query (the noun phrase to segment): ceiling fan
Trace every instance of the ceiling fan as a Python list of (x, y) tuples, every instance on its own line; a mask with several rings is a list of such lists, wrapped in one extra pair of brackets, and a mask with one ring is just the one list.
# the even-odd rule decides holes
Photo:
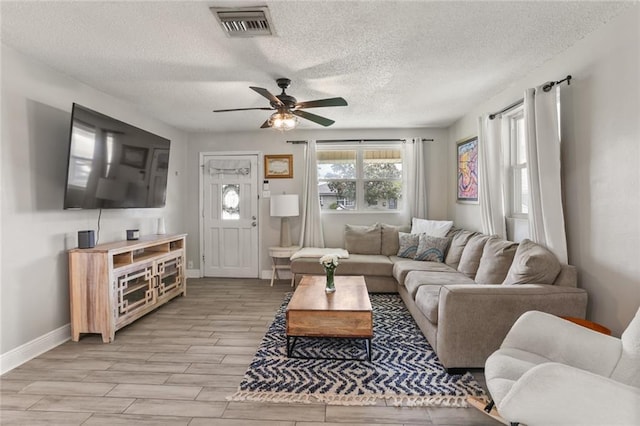
[(282, 89), (282, 93), (276, 96), (264, 88), (250, 86), (250, 88), (270, 101), (270, 107), (239, 108), (231, 109), (214, 110), (213, 112), (223, 112), (253, 110), (272, 110), (277, 111), (261, 125), (261, 128), (275, 128), (281, 130), (289, 130), (294, 128), (297, 124), (297, 116), (309, 120), (326, 127), (332, 125), (336, 121), (302, 110), (309, 108), (343, 106), (348, 106), (346, 100), (341, 97), (323, 99), (303, 102), (299, 102), (292, 96), (285, 93), (285, 90), (291, 85), (291, 80), (287, 78), (280, 78), (276, 80), (277, 85)]

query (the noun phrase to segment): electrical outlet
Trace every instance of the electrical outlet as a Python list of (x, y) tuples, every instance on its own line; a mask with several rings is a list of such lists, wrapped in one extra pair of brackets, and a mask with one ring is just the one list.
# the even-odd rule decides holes
[(193, 269), (193, 261), (188, 261), (188, 269)]

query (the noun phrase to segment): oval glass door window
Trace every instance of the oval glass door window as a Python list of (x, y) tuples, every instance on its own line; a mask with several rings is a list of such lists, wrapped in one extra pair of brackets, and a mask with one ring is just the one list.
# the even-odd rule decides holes
[(222, 220), (240, 220), (240, 213), (239, 209), (240, 203), (240, 185), (236, 184), (226, 184), (222, 186)]

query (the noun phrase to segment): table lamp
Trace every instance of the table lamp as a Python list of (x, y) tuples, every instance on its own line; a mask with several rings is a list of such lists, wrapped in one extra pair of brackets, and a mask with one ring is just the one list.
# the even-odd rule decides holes
[(281, 247), (290, 247), (291, 245), (289, 217), (294, 217), (299, 215), (299, 199), (297, 194), (284, 194), (280, 195), (274, 195), (271, 197), (270, 210), (270, 215), (273, 217), (281, 217), (280, 244)]

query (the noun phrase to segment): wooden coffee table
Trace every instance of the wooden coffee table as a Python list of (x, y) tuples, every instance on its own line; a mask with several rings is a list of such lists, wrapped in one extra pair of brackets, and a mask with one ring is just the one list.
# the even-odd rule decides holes
[(298, 337), (364, 339), (367, 358), (371, 362), (371, 340), (373, 336), (373, 323), (372, 308), (365, 282), (364, 276), (335, 276), (336, 292), (327, 294), (325, 290), (326, 276), (303, 276), (296, 290), (287, 307), (286, 316), (287, 354), (291, 358)]

